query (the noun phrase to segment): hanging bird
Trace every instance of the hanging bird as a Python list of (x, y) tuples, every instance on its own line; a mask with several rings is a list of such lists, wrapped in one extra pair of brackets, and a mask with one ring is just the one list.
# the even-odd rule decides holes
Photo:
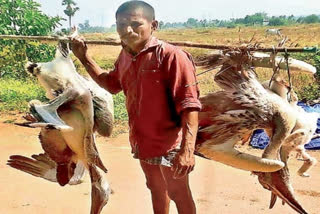
[(37, 77), (41, 85), (45, 88), (47, 97), (51, 100), (48, 104), (42, 104), (37, 101), (33, 101), (29, 102), (31, 114), (25, 118), (30, 121), (19, 125), (31, 127), (41, 127), (39, 139), (45, 154), (34, 155), (30, 158), (18, 155), (12, 155), (8, 161), (8, 165), (25, 172), (50, 181), (57, 182), (62, 186), (69, 184), (75, 184), (80, 183), (84, 173), (84, 167), (89, 171), (91, 182), (91, 214), (99, 214), (108, 201), (110, 192), (110, 188), (108, 183), (104, 176), (107, 171), (100, 158), (95, 143), (94, 130), (104, 136), (110, 136), (113, 125), (113, 103), (111, 94), (101, 88), (92, 81), (84, 78), (77, 73), (72, 60), (69, 56), (69, 50), (65, 44), (60, 43), (54, 60), (47, 63), (32, 63), (27, 65), (27, 70), (33, 75)]
[[(289, 172), (286, 164), (287, 160), (286, 155), (290, 153), (293, 142), (302, 137), (304, 133), (294, 131), (298, 119), (296, 113), (296, 109), (287, 101), (274, 92), (269, 89), (265, 89), (259, 82), (256, 77), (255, 73), (250, 66), (262, 62), (264, 67), (268, 67), (267, 61), (258, 58), (257, 55), (249, 56), (242, 56), (246, 53), (239, 51), (231, 51), (225, 54), (228, 59), (222, 60), (224, 64), (219, 72), (215, 76), (215, 81), (223, 90), (200, 98), (203, 108), (199, 114), (199, 129), (197, 141), (197, 152), (207, 158), (218, 161), (233, 167), (254, 172), (262, 185), (273, 193), (270, 208), (274, 203), (277, 195), (281, 198), (294, 209), (300, 213), (307, 213), (294, 197), (294, 193), (289, 180)], [(269, 135), (271, 139), (269, 145), (264, 151), (262, 157), (260, 157), (240, 152), (233, 147), (237, 142), (244, 142), (248, 140), (255, 129), (264, 129)], [(313, 73), (314, 69), (299, 61), (298, 64), (289, 65), (298, 69), (295, 70)]]

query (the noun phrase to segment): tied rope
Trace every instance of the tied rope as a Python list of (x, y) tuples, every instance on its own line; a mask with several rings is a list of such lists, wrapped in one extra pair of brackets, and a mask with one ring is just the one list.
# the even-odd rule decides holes
[(292, 100), (291, 93), (292, 87), (292, 83), (290, 70), (289, 65), (289, 55), (287, 51), (287, 49), (285, 49), (285, 53), (284, 57), (286, 62), (286, 66), (288, 77), (289, 85), (289, 89), (287, 93), (287, 95), (289, 98), (289, 102), (293, 101)]
[[(202, 72), (196, 75), (197, 76), (199, 76), (206, 73), (211, 71), (217, 68), (215, 67), (210, 69), (209, 69)], [(200, 82), (197, 81), (195, 82), (194, 83), (185, 85), (185, 87), (193, 86), (198, 84)], [(223, 72), (227, 70), (233, 66), (230, 66), (226, 68), (221, 71), (218, 72)]]

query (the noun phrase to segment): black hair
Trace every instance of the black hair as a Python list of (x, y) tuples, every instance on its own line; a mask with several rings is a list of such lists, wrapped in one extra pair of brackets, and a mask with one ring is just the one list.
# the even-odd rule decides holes
[(149, 4), (143, 1), (135, 0), (131, 0), (133, 1), (128, 1), (120, 5), (116, 12), (116, 19), (119, 13), (120, 14), (124, 12), (128, 12), (129, 10), (133, 10), (138, 8), (142, 8), (144, 13), (145, 17), (146, 18), (150, 21), (156, 20), (155, 19), (155, 12), (153, 7)]

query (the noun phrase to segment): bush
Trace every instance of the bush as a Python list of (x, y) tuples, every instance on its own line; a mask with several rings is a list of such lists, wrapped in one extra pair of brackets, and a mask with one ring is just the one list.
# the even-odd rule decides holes
[(320, 98), (320, 88), (319, 84), (314, 84), (306, 86), (300, 91), (300, 93), (298, 95), (300, 100), (305, 100), (307, 101), (312, 100), (316, 100)]
[[(58, 26), (61, 19), (60, 17), (50, 17), (44, 14), (39, 10), (40, 4), (31, 0), (19, 0), (15, 1), (9, 0), (0, 0), (0, 34), (19, 35), (29, 35), (36, 36), (47, 35), (53, 31)], [(40, 62), (51, 60), (54, 56), (54, 47), (46, 44), (41, 44), (38, 42), (29, 42), (21, 40), (0, 40), (0, 77), (6, 77), (21, 78), (27, 75), (23, 72), (24, 66), (27, 60)]]
[(304, 61), (316, 67), (317, 71), (315, 75), (316, 81), (314, 84), (308, 85), (302, 88), (302, 90), (298, 92), (299, 99), (302, 100), (312, 100), (319, 99), (320, 97), (320, 52), (313, 54), (307, 53), (309, 54), (303, 53), (291, 54), (291, 58), (292, 57), (296, 59)]
[(306, 53), (301, 53), (291, 54), (292, 57), (296, 59), (304, 61), (316, 67), (317, 71), (315, 75), (316, 78), (319, 82), (320, 80), (320, 52), (318, 52), (314, 54)]

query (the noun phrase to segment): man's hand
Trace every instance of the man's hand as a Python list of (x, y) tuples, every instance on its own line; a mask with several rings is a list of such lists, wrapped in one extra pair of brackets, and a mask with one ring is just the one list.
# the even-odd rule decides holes
[(71, 38), (71, 49), (73, 53), (80, 61), (84, 60), (87, 56), (87, 51), (88, 49), (86, 44), (85, 41), (84, 37), (78, 35), (76, 36)]
[(178, 153), (173, 161), (172, 171), (174, 171), (174, 173), (173, 177), (176, 179), (184, 177), (194, 169), (195, 161), (194, 153), (196, 137), (198, 129), (198, 111), (197, 111), (193, 109), (188, 109), (182, 112), (182, 140), (180, 152)]
[(182, 178), (183, 177), (190, 173), (194, 168), (195, 162), (195, 156), (194, 158), (193, 150), (191, 151), (181, 151), (178, 153), (173, 161), (172, 171), (174, 171), (174, 173), (173, 177), (176, 179)]

